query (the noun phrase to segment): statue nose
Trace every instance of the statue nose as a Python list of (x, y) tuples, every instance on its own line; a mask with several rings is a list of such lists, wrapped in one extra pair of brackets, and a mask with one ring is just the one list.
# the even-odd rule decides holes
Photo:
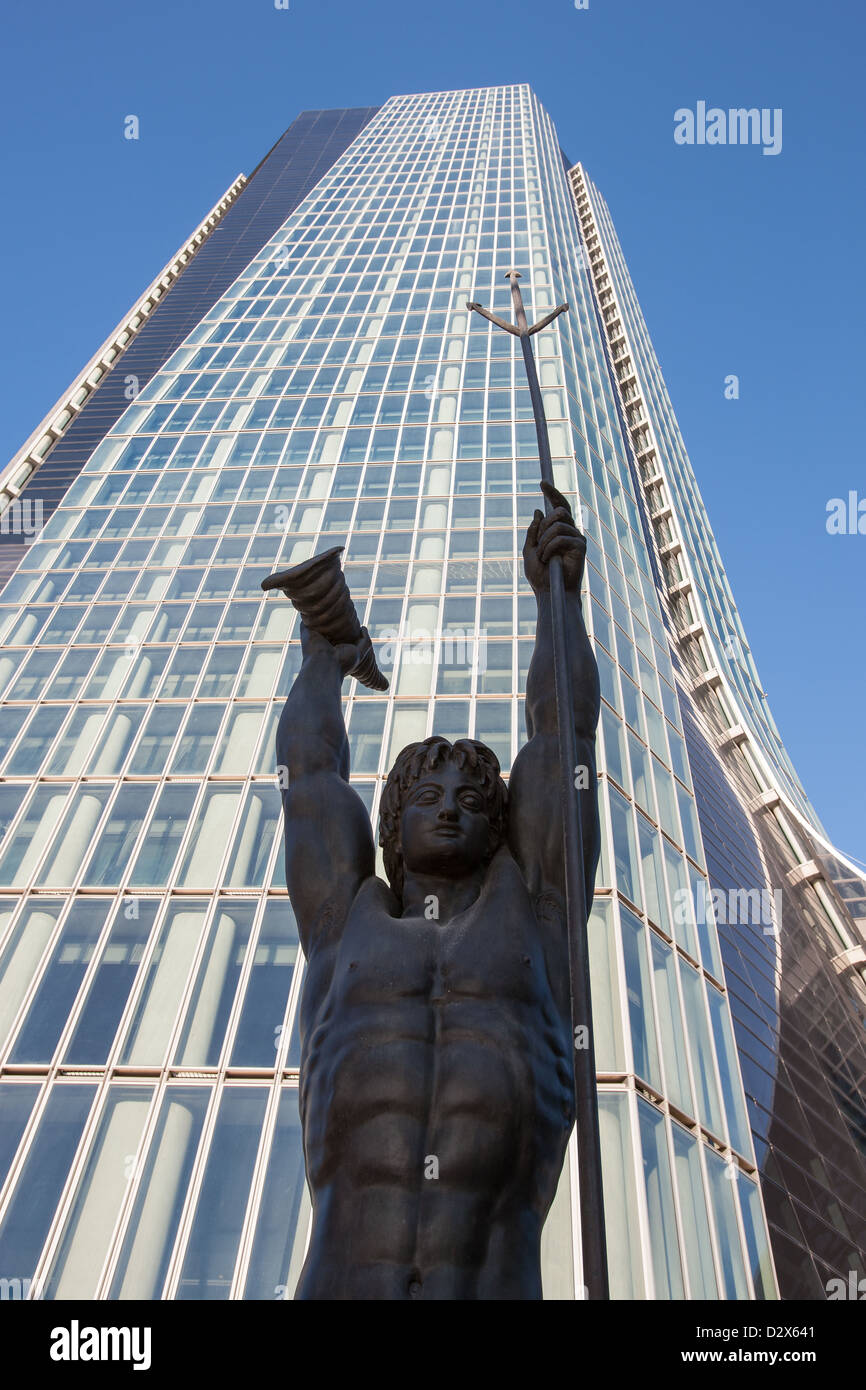
[(452, 803), (444, 802), (440, 808), (438, 815), (438, 819), (443, 820), (456, 821), (459, 816), (459, 811), (457, 805)]

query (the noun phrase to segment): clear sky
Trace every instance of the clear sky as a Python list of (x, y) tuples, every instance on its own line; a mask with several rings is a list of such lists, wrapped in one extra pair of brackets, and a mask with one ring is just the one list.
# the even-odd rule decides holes
[[(440, 0), (431, 6), (404, 0), (290, 0), (286, 10), (267, 0), (89, 0), (83, 7), (46, 0), (6, 7), (0, 97), (5, 215), (1, 221), (5, 358), (0, 455), (10, 457), (154, 276), (241, 170), (248, 174), (301, 109), (380, 104), (393, 94), (528, 81), (551, 114), (568, 157), (582, 160), (609, 203), (776, 721), (812, 802), (840, 847), (866, 861), (866, 752), (864, 746), (866, 535), (827, 535), (827, 500), (866, 492), (863, 439), (864, 7), (851, 0), (592, 0), (580, 11), (572, 0)], [(782, 151), (769, 157), (759, 147), (676, 145), (674, 111), (708, 106), (782, 108)], [(140, 119), (140, 140), (123, 139), (124, 117)], [(739, 400), (725, 400), (725, 378), (739, 376)]]

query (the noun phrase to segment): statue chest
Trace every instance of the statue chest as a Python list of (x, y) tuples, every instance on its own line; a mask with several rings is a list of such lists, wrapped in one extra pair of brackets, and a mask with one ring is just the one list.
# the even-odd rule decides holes
[(444, 923), (419, 917), (395, 918), (371, 902), (359, 902), (350, 915), (336, 959), (330, 995), (339, 997), (344, 1007), (353, 1004), (419, 1001), (434, 1007), (463, 1000), (523, 1003), (541, 1002), (548, 992), (546, 969), (534, 913), (528, 899), (517, 896), (509, 901), (489, 901), (480, 912), (472, 909)]

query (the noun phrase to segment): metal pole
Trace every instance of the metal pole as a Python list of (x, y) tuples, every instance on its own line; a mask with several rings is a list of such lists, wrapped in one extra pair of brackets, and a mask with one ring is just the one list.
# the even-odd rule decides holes
[[(560, 794), (563, 822), (567, 931), (574, 1066), (573, 1071), (578, 1152), (583, 1276), (589, 1299), (609, 1299), (594, 1043), (593, 1039), (585, 880), (583, 872), (583, 844), (579, 798), (576, 786), (577, 759), (573, 696), (568, 646), (566, 599), (561, 558), (554, 555), (549, 564), (555, 690), (560, 758)], [(530, 328), (528, 324), (519, 285), (520, 272), (511, 269), (506, 276), (510, 280), (517, 324), (510, 324), (472, 301), (467, 306), (520, 339), (536, 425), (542, 480), (554, 485), (547, 425), (530, 338), (569, 308), (565, 303)], [(578, 1028), (584, 1028), (588, 1046), (577, 1046)], [(553, 503), (545, 496), (546, 512), (553, 510)]]

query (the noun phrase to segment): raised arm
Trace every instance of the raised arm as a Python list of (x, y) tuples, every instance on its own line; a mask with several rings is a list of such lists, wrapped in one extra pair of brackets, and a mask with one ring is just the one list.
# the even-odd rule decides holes
[(286, 880), (304, 951), (308, 957), (317, 946), (333, 942), (341, 933), (348, 911), (361, 882), (375, 872), (375, 854), (371, 823), (365, 805), (349, 783), (349, 745), (342, 713), (341, 688), (344, 675), (358, 663), (361, 646), (370, 642), (365, 630), (360, 644), (336, 646), (301, 624), (303, 663), (286, 701), (277, 730), (277, 754), (284, 811)]
[(552, 617), (548, 567), (553, 555), (561, 555), (566, 596), (566, 614), (577, 760), (572, 779), (573, 791), (580, 799), (587, 906), (591, 903), (600, 844), (595, 763), (595, 735), (600, 705), (598, 669), (583, 619), (580, 596), (586, 551), (585, 538), (576, 528), (567, 500), (546, 482), (541, 487), (555, 507), (547, 517), (537, 510), (529, 527), (523, 552), (525, 573), (534, 590), (538, 609), (535, 648), (528, 675), (525, 707), (528, 741), (516, 757), (509, 782), (509, 842), (533, 895), (553, 891), (564, 903), (565, 883), (560, 795), (560, 762), (554, 676)]

